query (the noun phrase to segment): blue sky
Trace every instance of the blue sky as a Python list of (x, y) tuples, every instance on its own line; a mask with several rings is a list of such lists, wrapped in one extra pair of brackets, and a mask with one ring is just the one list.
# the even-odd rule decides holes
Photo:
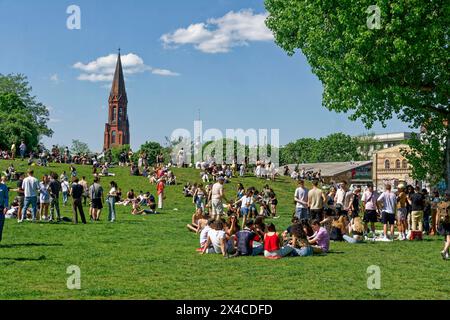
[[(116, 53), (119, 45), (129, 64), (126, 79), (132, 146), (136, 148), (147, 140), (162, 142), (175, 128), (186, 128), (193, 132), (193, 123), (200, 108), (204, 128), (217, 128), (223, 131), (228, 128), (280, 129), (280, 143), (284, 144), (302, 137), (319, 137), (335, 132), (357, 135), (366, 131), (362, 123), (349, 121), (346, 115), (330, 112), (322, 106), (322, 85), (312, 73), (303, 54), (289, 57), (273, 42), (260, 22), (265, 12), (263, 1), (199, 0), (192, 1), (178, 0), (152, 1), (135, 0), (125, 1), (110, 1), (0, 0), (0, 73), (23, 73), (27, 75), (39, 100), (51, 108), (51, 127), (55, 132), (51, 139), (43, 139), (47, 145), (56, 144), (70, 145), (73, 138), (85, 141), (94, 150), (102, 149), (104, 124), (107, 120), (110, 68), (108, 58), (98, 59)], [(81, 30), (69, 30), (66, 26), (68, 6), (74, 4), (81, 8)], [(382, 133), (408, 130), (407, 126), (396, 120), (388, 123), (388, 127), (375, 126), (373, 131)]]

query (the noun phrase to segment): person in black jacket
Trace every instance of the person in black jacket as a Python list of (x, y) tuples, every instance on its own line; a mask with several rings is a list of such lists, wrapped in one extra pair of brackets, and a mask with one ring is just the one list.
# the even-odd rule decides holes
[(73, 182), (71, 190), (71, 195), (73, 199), (73, 205), (72, 203), (73, 213), (73, 223), (76, 224), (78, 223), (78, 211), (79, 213), (83, 224), (86, 224), (86, 221), (83, 209), (82, 200), (82, 199), (84, 191), (83, 185), (79, 184), (79, 180), (76, 176), (73, 180)]

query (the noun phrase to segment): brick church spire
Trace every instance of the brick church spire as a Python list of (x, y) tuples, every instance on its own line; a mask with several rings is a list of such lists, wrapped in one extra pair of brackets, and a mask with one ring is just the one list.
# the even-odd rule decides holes
[(130, 144), (129, 122), (127, 112), (128, 101), (126, 92), (125, 83), (120, 52), (120, 48), (119, 51), (116, 67), (109, 99), (108, 123), (105, 124), (104, 143), (104, 150), (108, 150), (114, 147), (126, 145)]

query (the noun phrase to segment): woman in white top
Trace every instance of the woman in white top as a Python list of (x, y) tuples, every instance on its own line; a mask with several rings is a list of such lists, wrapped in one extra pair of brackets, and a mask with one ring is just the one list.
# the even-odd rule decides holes
[(40, 201), (40, 212), (39, 210), (41, 220), (47, 220), (50, 201), (49, 182), (49, 177), (45, 175), (42, 178), (42, 180), (39, 185)]
[(108, 221), (113, 222), (117, 219), (116, 218), (115, 206), (117, 194), (118, 186), (114, 181), (111, 181), (110, 185), (111, 187), (110, 192), (109, 190), (107, 201), (109, 210)]

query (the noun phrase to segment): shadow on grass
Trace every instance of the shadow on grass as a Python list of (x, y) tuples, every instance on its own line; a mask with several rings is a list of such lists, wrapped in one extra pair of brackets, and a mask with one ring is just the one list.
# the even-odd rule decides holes
[(37, 258), (28, 258), (30, 257), (22, 258), (23, 257), (15, 258), (0, 258), (0, 260), (7, 260), (20, 262), (27, 261), (42, 261), (46, 259), (46, 257), (45, 256), (41, 256)]
[(28, 247), (61, 247), (64, 245), (60, 244), (55, 244), (37, 243), (23, 243), (19, 244), (15, 244), (1, 245), (0, 243), (0, 248), (11, 248)]

